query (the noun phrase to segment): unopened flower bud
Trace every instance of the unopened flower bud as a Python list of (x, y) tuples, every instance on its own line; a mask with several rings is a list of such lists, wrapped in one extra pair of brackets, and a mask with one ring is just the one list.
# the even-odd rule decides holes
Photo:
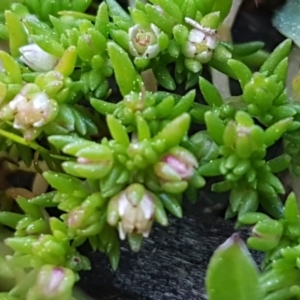
[(22, 55), (20, 58), (22, 62), (32, 69), (33, 70), (37, 72), (46, 72), (51, 70), (56, 66), (58, 62), (58, 58), (48, 53), (43, 50), (36, 44), (30, 44), (19, 48), (19, 50)]
[(38, 274), (36, 282), (33, 288), (29, 292), (26, 299), (35, 300), (67, 300), (71, 299), (73, 286), (75, 282), (75, 274), (69, 269), (64, 268), (50, 265), (44, 265), (40, 270)]
[(192, 178), (195, 173), (195, 168), (199, 167), (196, 159), (193, 154), (184, 148), (180, 147), (174, 147), (169, 153), (162, 157), (161, 161), (154, 165), (154, 172), (160, 180), (160, 185), (163, 190), (168, 193), (174, 194), (178, 194), (183, 192), (187, 189), (189, 180)]
[(108, 223), (113, 226), (118, 225), (119, 234), (121, 239), (125, 239), (127, 233), (133, 233), (142, 234), (145, 238), (149, 235), (153, 221), (155, 207), (153, 199), (153, 195), (148, 191), (140, 184), (131, 184), (129, 187), (111, 199), (108, 208)]
[(154, 168), (156, 175), (165, 181), (174, 181), (187, 180), (191, 178), (194, 174), (194, 170), (198, 165), (197, 161), (193, 154), (187, 150), (181, 147), (177, 147), (172, 149), (169, 153), (162, 158), (161, 162), (157, 163)]

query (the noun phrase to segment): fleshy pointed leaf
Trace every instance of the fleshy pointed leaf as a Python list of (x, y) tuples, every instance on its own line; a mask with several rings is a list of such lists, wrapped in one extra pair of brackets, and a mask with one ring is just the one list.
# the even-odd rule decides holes
[(206, 276), (206, 288), (209, 300), (227, 300), (231, 299), (248, 300), (262, 300), (263, 298), (262, 292), (259, 283), (259, 271), (252, 258), (243, 241), (239, 238), (237, 234), (235, 234), (230, 238), (216, 250), (211, 259), (208, 268)]
[(115, 77), (122, 95), (124, 96), (128, 94), (133, 91), (139, 92), (141, 80), (130, 59), (128, 54), (117, 44), (113, 42), (108, 42), (107, 47), (110, 58), (113, 66)]

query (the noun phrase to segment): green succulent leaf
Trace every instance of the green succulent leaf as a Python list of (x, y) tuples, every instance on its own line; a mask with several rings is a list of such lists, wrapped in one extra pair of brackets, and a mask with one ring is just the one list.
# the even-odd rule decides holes
[(237, 234), (235, 234), (218, 248), (213, 255), (210, 261), (206, 277), (206, 288), (209, 300), (226, 300), (230, 299), (251, 300), (255, 299), (259, 300), (263, 300), (263, 294), (259, 282), (259, 271), (242, 240), (239, 238)]
[(141, 87), (141, 82), (140, 75), (136, 71), (130, 59), (128, 54), (118, 45), (114, 42), (108, 42), (107, 46), (108, 52), (112, 62), (115, 76), (117, 82), (120, 90), (123, 96), (127, 95), (131, 92), (139, 92)]

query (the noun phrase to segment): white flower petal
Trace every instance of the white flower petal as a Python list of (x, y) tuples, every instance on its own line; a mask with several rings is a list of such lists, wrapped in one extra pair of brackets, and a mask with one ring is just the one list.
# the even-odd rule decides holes
[(121, 240), (125, 240), (126, 236), (126, 232), (124, 230), (121, 222), (119, 222), (118, 227), (119, 237)]
[(203, 32), (203, 33), (210, 34), (214, 34), (217, 32), (215, 31), (217, 30), (206, 27), (203, 26), (194, 20), (190, 18), (186, 17), (185, 20), (186, 23), (199, 30)]
[(46, 93), (42, 92), (35, 94), (33, 98), (31, 99), (33, 108), (37, 110), (44, 110), (48, 108), (50, 104), (49, 101), (49, 99)]
[(11, 102), (10, 100), (9, 106), (12, 110), (16, 110), (21, 103), (27, 102), (27, 98), (20, 93), (15, 96), (15, 97)]
[(152, 30), (156, 36), (157, 38), (161, 32), (161, 31), (157, 26), (152, 23), (151, 24), (150, 26)]
[(210, 61), (212, 57), (212, 52), (210, 51), (204, 51), (196, 55), (196, 59), (200, 62), (202, 63), (206, 63)]
[(154, 213), (154, 204), (152, 200), (149, 196), (145, 194), (145, 195), (140, 203), (140, 206), (143, 212), (145, 219), (149, 220), (150, 219), (151, 219)]
[(38, 121), (33, 123), (33, 126), (36, 127), (43, 127), (41, 126), (45, 125), (45, 120), (41, 119)]
[(128, 32), (130, 40), (132, 40), (138, 32), (140, 27), (141, 26), (137, 24), (129, 28)]
[(206, 41), (206, 43), (208, 47), (209, 48), (213, 50), (217, 47), (218, 43), (218, 39), (216, 35), (207, 35), (205, 39)]
[(192, 29), (189, 34), (188, 39), (191, 42), (197, 43), (201, 43), (205, 38), (205, 34), (202, 32), (196, 29)]
[(132, 56), (136, 57), (140, 56), (131, 40), (130, 42), (129, 40), (129, 51)]
[(19, 50), (22, 55), (20, 58), (22, 62), (26, 64), (28, 66), (33, 70), (39, 72), (51, 71), (58, 62), (58, 58), (48, 53), (43, 50), (36, 44), (30, 44), (19, 48)]
[(194, 58), (197, 50), (195, 44), (190, 42), (188, 42), (183, 46), (182, 51), (182, 53), (188, 58)]
[(27, 127), (22, 124), (17, 121), (19, 120), (15, 120), (13, 124), (13, 127), (16, 129), (27, 129), (25, 128)]
[(148, 46), (148, 47), (146, 51), (143, 56), (150, 59), (155, 57), (156, 56), (157, 56), (160, 51), (159, 45), (157, 44), (152, 45)]
[(151, 229), (147, 231), (144, 231), (142, 235), (144, 236), (142, 237), (148, 238), (150, 234)]
[(122, 193), (120, 196), (118, 204), (118, 212), (121, 217), (124, 216), (124, 215), (126, 211), (127, 207), (131, 205), (127, 198), (125, 193)]

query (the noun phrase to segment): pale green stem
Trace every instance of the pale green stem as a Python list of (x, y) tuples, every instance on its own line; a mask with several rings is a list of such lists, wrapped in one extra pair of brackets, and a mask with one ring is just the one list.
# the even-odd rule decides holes
[(19, 136), (13, 133), (8, 132), (2, 129), (0, 129), (0, 136), (2, 136), (17, 143), (27, 146), (41, 153), (43, 153), (45, 154), (49, 152), (47, 149), (37, 144), (36, 142), (32, 141), (28, 141), (22, 137)]

